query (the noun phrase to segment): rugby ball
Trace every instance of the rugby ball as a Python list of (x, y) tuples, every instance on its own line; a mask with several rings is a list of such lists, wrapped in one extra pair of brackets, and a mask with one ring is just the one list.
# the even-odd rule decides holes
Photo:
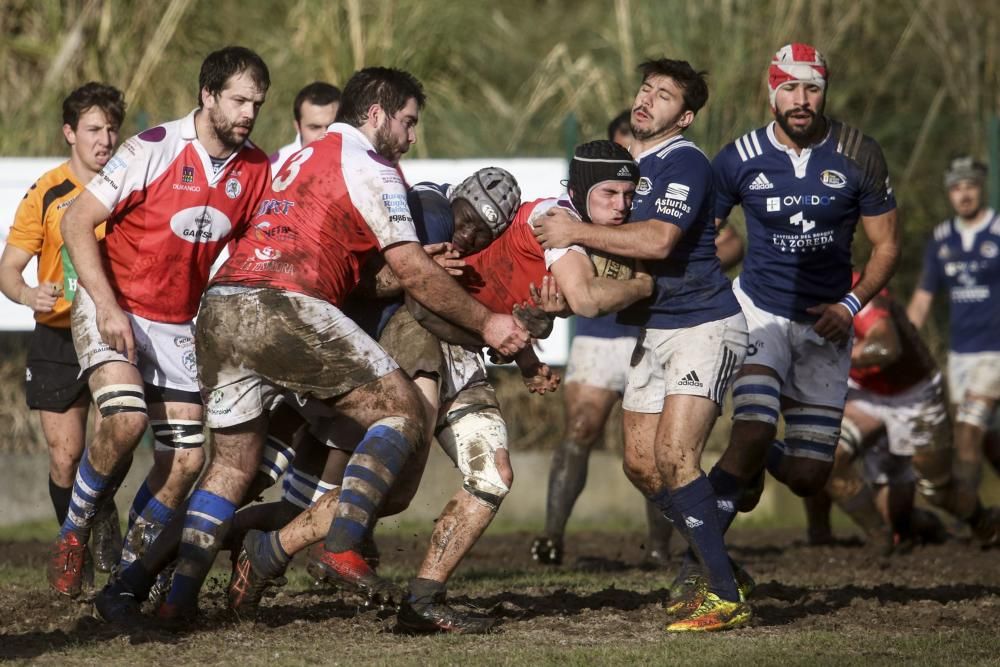
[(592, 250), (588, 253), (595, 268), (597, 277), (604, 277), (619, 280), (628, 280), (633, 278), (635, 270), (635, 260), (604, 252)]

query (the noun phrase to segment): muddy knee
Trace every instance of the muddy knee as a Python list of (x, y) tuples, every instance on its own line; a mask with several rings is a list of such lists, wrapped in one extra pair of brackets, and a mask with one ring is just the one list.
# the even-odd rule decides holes
[(827, 483), (832, 469), (832, 462), (827, 463), (815, 461), (799, 461), (787, 468), (784, 483), (797, 495), (803, 497), (811, 496), (823, 490)]
[(495, 511), (509, 492), (513, 481), (513, 474), (507, 449), (507, 429), (499, 410), (494, 407), (456, 406), (446, 415), (446, 425), (439, 432), (437, 437), (442, 446), (452, 459), (463, 475), (463, 488), (484, 505)]

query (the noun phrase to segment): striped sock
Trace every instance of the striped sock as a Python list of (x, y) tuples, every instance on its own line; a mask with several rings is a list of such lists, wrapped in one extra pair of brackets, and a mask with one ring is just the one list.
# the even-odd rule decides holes
[(199, 489), (191, 495), (185, 517), (182, 540), (179, 550), (178, 562), (166, 603), (181, 609), (196, 607), (198, 592), (213, 563), (237, 508), (235, 504), (221, 496)]
[(672, 506), (685, 527), (684, 534), (708, 578), (709, 589), (723, 599), (737, 602), (740, 598), (735, 581), (732, 566), (727, 553), (719, 520), (717, 501), (711, 484), (705, 475), (701, 474), (697, 479), (682, 487), (671, 491)]
[(135, 521), (143, 512), (148, 502), (154, 497), (148, 485), (148, 480), (145, 480), (136, 494), (134, 498), (129, 513), (128, 528), (130, 531)]
[(359, 549), (364, 537), (377, 517), (377, 511), (413, 449), (412, 445), (400, 431), (382, 423), (376, 423), (367, 433), (354, 452), (344, 472), (338, 507), (325, 542), (325, 549), (335, 553)]
[(112, 487), (113, 481), (112, 477), (99, 474), (93, 467), (89, 460), (89, 452), (85, 451), (78, 468), (73, 487), (69, 510), (60, 532), (61, 538), (71, 531), (78, 536), (81, 542), (86, 542), (89, 538), (90, 529), (99, 504)]
[(257, 471), (272, 479), (272, 485), (286, 472), (294, 459), (297, 450), (274, 437), (269, 435), (266, 440), (261, 462)]
[(317, 477), (300, 471), (293, 465), (287, 472), (283, 479), (282, 486), (283, 490), (282, 499), (304, 510), (312, 506), (326, 493), (339, 487), (335, 484), (330, 484)]

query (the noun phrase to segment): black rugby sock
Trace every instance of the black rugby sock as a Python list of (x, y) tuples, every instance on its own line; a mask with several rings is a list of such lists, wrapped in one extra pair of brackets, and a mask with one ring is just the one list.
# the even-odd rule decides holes
[(65, 521), (67, 516), (72, 494), (72, 487), (60, 487), (49, 477), (48, 483), (49, 495), (58, 521), (61, 526)]

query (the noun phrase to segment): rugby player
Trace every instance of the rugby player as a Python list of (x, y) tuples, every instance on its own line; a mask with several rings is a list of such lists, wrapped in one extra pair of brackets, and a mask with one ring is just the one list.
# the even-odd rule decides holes
[(705, 78), (686, 62), (663, 58), (641, 64), (642, 82), (632, 109), (633, 154), (638, 160), (642, 177), (636, 190), (631, 223), (615, 228), (579, 224), (556, 214), (536, 225), (536, 234), (546, 247), (572, 243), (643, 260), (655, 279), (654, 297), (625, 311), (619, 320), (644, 327), (632, 359), (623, 400), (626, 475), (686, 538), (707, 575), (707, 584), (694, 587), (691, 596), (674, 601), (669, 611), (675, 615), (667, 631), (718, 630), (748, 623), (751, 613), (739, 589), (724, 543), (713, 488), (700, 466), (701, 453), (717, 417), (732, 376), (741, 366), (747, 347), (747, 324), (716, 254), (715, 196), (711, 165), (700, 149), (682, 136), (709, 97)]
[(961, 518), (973, 521), (982, 510), (977, 504), (984, 447), (995, 469), (1000, 469), (1000, 436), (994, 420), (1000, 392), (1000, 338), (996, 335), (1000, 321), (1000, 218), (994, 210), (985, 206), (984, 191), (987, 170), (983, 164), (967, 156), (952, 160), (945, 174), (945, 185), (956, 216), (936, 226), (926, 246), (921, 279), (911, 298), (907, 311), (911, 321), (919, 328), (926, 322), (935, 293), (947, 288), (949, 303), (948, 385), (955, 416), (953, 441), (956, 453), (954, 491), (959, 497), (957, 511)]
[[(115, 473), (135, 448), (148, 423), (155, 437), (154, 466), (132, 505), (136, 517), (121, 557), (126, 564), (163, 528), (198, 476), (203, 463), (203, 410), (196, 377), (193, 318), (213, 260), (228, 241), (246, 225), (270, 179), (267, 156), (248, 140), (270, 82), (267, 67), (256, 53), (241, 47), (228, 47), (208, 55), (199, 75), (199, 107), (183, 118), (149, 129), (126, 141), (68, 209), (61, 224), (66, 247), (79, 275), (79, 288), (72, 309), (73, 341), (102, 421), (77, 470), (70, 510), (53, 550), (47, 573), (52, 588), (71, 597), (79, 594), (83, 551), (96, 511), (110, 492)], [(94, 228), (107, 219), (107, 234), (99, 246)]]
[[(542, 564), (562, 564), (565, 528), (575, 503), (586, 483), (588, 463), (591, 449), (602, 433), (612, 409), (624, 392), (629, 360), (639, 333), (638, 327), (619, 324), (615, 313), (598, 318), (577, 317), (567, 365), (563, 399), (565, 415), (563, 438), (556, 446), (550, 466), (544, 532), (532, 542), (530, 550), (533, 559)], [(643, 564), (652, 568), (664, 565), (669, 561), (669, 542), (673, 527), (653, 504), (645, 501), (648, 533)], [(608, 139), (627, 149), (634, 139), (630, 123), (631, 109), (626, 109), (608, 124)]]
[[(7, 297), (34, 310), (36, 323), (28, 353), (25, 388), (28, 407), (37, 411), (49, 451), (49, 494), (59, 524), (64, 522), (69, 510), (75, 473), (84, 450), (91, 397), (86, 380), (82, 379), (70, 329), (70, 300), (76, 284), (63, 285), (74, 278), (64, 276), (61, 255), (63, 244), (60, 223), (65, 212), (84, 187), (112, 157), (126, 108), (122, 92), (111, 86), (91, 81), (70, 93), (63, 101), (63, 135), (70, 148), (70, 160), (45, 173), (33, 184), (19, 206), (0, 261), (0, 288)], [(99, 510), (92, 537), (96, 568), (107, 573), (118, 561), (122, 541), (117, 510), (111, 497)], [(27, 286), (21, 274), (33, 256), (38, 258), (37, 287)], [(95, 415), (95, 425), (101, 420), (99, 413)], [(97, 228), (98, 236), (103, 235), (103, 227)]]
[[(433, 369), (442, 380), (441, 407), (432, 421), (442, 446), (463, 473), (463, 484), (436, 522), (427, 555), (399, 610), (399, 626), (410, 631), (487, 632), (493, 627), (496, 619), (461, 612), (447, 604), (445, 587), (449, 577), (488, 526), (512, 484), (513, 474), (507, 451), (506, 427), (491, 387), (485, 381), (485, 370), (478, 347), (461, 345), (462, 337), (441, 320), (432, 320), (432, 329), (447, 341), (443, 364), (423, 362), (423, 372)], [(467, 289), (495, 312), (509, 312), (520, 301), (528, 299), (531, 282), (541, 283), (549, 267), (556, 279), (565, 281), (568, 306), (595, 313), (624, 306), (651, 293), (651, 280), (642, 273), (627, 281), (597, 277), (589, 259), (579, 247), (543, 251), (531, 236), (531, 224), (554, 206), (564, 206), (599, 224), (620, 224), (626, 217), (638, 170), (627, 152), (609, 142), (595, 142), (578, 147), (570, 171), (571, 200), (543, 199), (520, 206), (509, 229), (484, 250), (464, 258), (468, 268)], [(322, 525), (338, 498), (328, 493), (322, 502), (273, 537), (247, 535), (257, 541), (247, 551), (263, 552), (268, 544), (280, 544), (287, 554), (305, 547), (310, 543), (309, 526)], [(410, 325), (396, 334), (390, 332), (400, 314), (395, 314), (381, 339), (408, 360), (414, 354), (406, 349), (421, 337)], [(473, 202), (483, 201), (484, 197), (474, 181), (468, 198)], [(416, 316), (419, 321), (428, 321), (429, 314), (421, 309)], [(250, 559), (255, 570), (263, 559), (258, 555)], [(267, 577), (279, 577), (281, 570), (269, 569)]]
[[(747, 223), (749, 246), (741, 276), (733, 286), (751, 330), (747, 359), (733, 386), (734, 422), (729, 446), (709, 476), (718, 495), (721, 523), (727, 529), (738, 510), (749, 511), (756, 503), (763, 484), (764, 467), (801, 497), (812, 495), (826, 484), (833, 462), (847, 390), (853, 316), (885, 285), (896, 268), (899, 252), (896, 206), (884, 158), (878, 144), (858, 130), (824, 115), (827, 78), (826, 59), (811, 46), (797, 43), (784, 46), (774, 55), (767, 75), (774, 121), (726, 145), (713, 162), (717, 187), (716, 218), (724, 221), (734, 205), (741, 204)], [(851, 242), (859, 220), (873, 248), (858, 283), (851, 289)], [(787, 423), (784, 442), (774, 440), (779, 412)], [(692, 589), (698, 580), (682, 571), (676, 585)]]
[[(157, 613), (163, 619), (187, 619), (197, 611), (197, 594), (258, 465), (267, 429), (267, 412), (276, 396), (285, 392), (326, 402), (365, 431), (345, 468), (337, 511), (327, 533), (321, 564), (332, 577), (377, 598), (392, 590), (363, 559), (358, 549), (402, 467), (424, 438), (422, 408), (416, 388), (384, 351), (338, 308), (358, 282), (362, 264), (380, 252), (405, 289), (419, 299), (440, 305), (451, 316), (505, 354), (514, 354), (527, 343), (527, 333), (509, 315), (493, 314), (471, 299), (421, 247), (415, 234), (398, 161), (413, 143), (424, 95), (419, 82), (404, 71), (374, 67), (356, 72), (346, 86), (336, 122), (325, 136), (291, 157), (274, 180), (252, 223), (254, 229), (240, 238), (203, 298), (197, 325), (199, 375), (215, 446), (212, 462), (189, 501), (177, 565), (170, 591)], [(144, 598), (151, 580), (138, 563), (121, 574), (122, 586), (134, 597), (118, 596), (120, 603), (130, 605)]]
[(291, 155), (324, 135), (329, 127), (335, 120), (341, 96), (340, 88), (325, 82), (316, 81), (301, 89), (294, 100), (293, 109), (294, 119), (293, 123), (296, 133), (295, 140), (279, 149), (269, 157), (271, 166), (272, 176), (276, 176), (285, 162)]
[[(886, 506), (896, 505), (895, 520), (890, 522), (898, 541), (920, 532), (912, 509), (913, 483), (930, 503), (969, 523), (973, 535), (983, 544), (992, 544), (1000, 535), (996, 510), (984, 508), (977, 492), (975, 513), (962, 517), (963, 491), (954, 476), (961, 468), (953, 469), (955, 453), (950, 445), (949, 423), (940, 373), (931, 353), (902, 309), (885, 290), (873, 298), (854, 319), (855, 343), (852, 353), (849, 389), (833, 473), (825, 490), (868, 534), (880, 538), (878, 531), (885, 526), (874, 518), (875, 505), (865, 482), (880, 489), (879, 512), (887, 519)], [(810, 514), (810, 535), (829, 536), (829, 526), (820, 515)], [(865, 476), (863, 481), (850, 462), (863, 456)], [(895, 486), (901, 501), (897, 505), (884, 497), (893, 493)], [(883, 430), (888, 442), (872, 444)]]

